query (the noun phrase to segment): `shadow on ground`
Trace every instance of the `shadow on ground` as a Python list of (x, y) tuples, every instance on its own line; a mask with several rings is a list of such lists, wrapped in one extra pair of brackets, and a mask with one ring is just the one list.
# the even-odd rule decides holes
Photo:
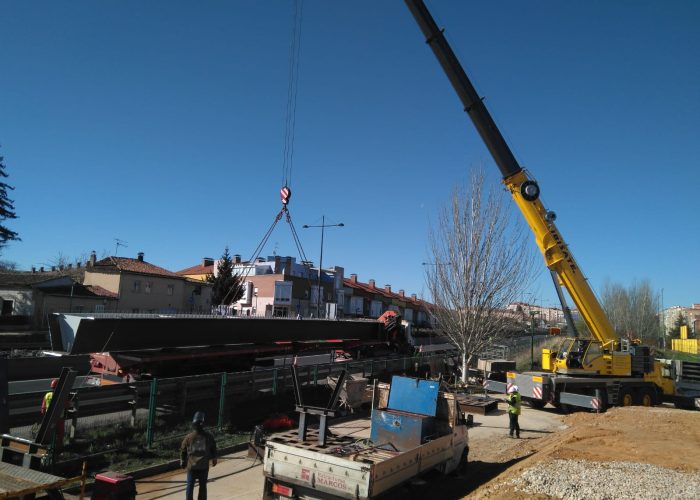
[(410, 482), (399, 489), (387, 498), (394, 500), (403, 499), (415, 499), (438, 498), (442, 500), (449, 500), (462, 498), (467, 496), (517, 463), (531, 455), (530, 454), (502, 463), (496, 463), (476, 461), (470, 462), (466, 474), (442, 476), (439, 472), (433, 471), (428, 473), (417, 480)]

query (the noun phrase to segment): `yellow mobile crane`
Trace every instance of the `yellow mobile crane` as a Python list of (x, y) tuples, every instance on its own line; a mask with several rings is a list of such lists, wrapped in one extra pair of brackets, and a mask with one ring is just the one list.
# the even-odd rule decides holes
[[(558, 350), (543, 349), (541, 372), (508, 373), (508, 383), (518, 385), (524, 398), (537, 408), (549, 402), (565, 408), (570, 405), (602, 410), (610, 405), (655, 404), (674, 393), (674, 379), (668, 365), (654, 360), (648, 347), (637, 345), (617, 334), (554, 223), (556, 215), (545, 208), (540, 199), (540, 189), (536, 181), (520, 166), (445, 38), (421, 0), (405, 0), (423, 33), (502, 174), (504, 183), (534, 234), (537, 244), (551, 273), (570, 328), (575, 328), (561, 290), (562, 285), (566, 288), (591, 333), (592, 338), (581, 338), (574, 329), (574, 336), (563, 340)], [(493, 383), (493, 390), (505, 392), (506, 384)]]

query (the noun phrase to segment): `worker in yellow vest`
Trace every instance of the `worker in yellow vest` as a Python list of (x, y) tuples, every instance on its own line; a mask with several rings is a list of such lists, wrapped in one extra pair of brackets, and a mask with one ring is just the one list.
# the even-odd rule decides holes
[[(56, 422), (55, 431), (55, 450), (62, 450), (63, 444), (65, 429), (63, 415), (60, 415)], [(44, 415), (48, 410), (52, 402), (53, 396), (58, 383), (58, 379), (53, 379), (51, 382), (51, 391), (49, 391), (44, 395), (41, 406), (41, 414)]]
[(509, 434), (511, 438), (514, 437), (514, 432), (516, 438), (520, 438), (520, 429), (518, 419), (521, 412), (521, 396), (518, 390), (518, 385), (512, 385), (508, 390), (508, 394), (505, 401), (508, 403), (509, 427)]

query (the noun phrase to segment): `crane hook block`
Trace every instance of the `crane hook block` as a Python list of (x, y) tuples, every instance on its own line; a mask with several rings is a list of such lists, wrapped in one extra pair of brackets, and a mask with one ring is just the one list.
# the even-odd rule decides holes
[(291, 190), (285, 185), (280, 191), (280, 195), (283, 205), (287, 205), (289, 203), (291, 196)]

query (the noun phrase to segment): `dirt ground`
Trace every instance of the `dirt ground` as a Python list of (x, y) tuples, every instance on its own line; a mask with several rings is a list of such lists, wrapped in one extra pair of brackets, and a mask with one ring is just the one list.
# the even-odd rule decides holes
[(682, 472), (700, 472), (700, 412), (687, 411), (668, 407), (624, 407), (613, 408), (602, 414), (582, 412), (559, 416), (564, 427), (536, 439), (512, 440), (506, 436), (490, 440), (476, 440), (472, 442), (471, 452), (472, 462), (468, 475), (480, 483), (467, 493), (469, 498), (488, 499), (532, 498), (532, 496), (518, 491), (507, 483), (528, 468), (557, 459), (570, 459), (600, 462), (623, 461), (656, 465)]

